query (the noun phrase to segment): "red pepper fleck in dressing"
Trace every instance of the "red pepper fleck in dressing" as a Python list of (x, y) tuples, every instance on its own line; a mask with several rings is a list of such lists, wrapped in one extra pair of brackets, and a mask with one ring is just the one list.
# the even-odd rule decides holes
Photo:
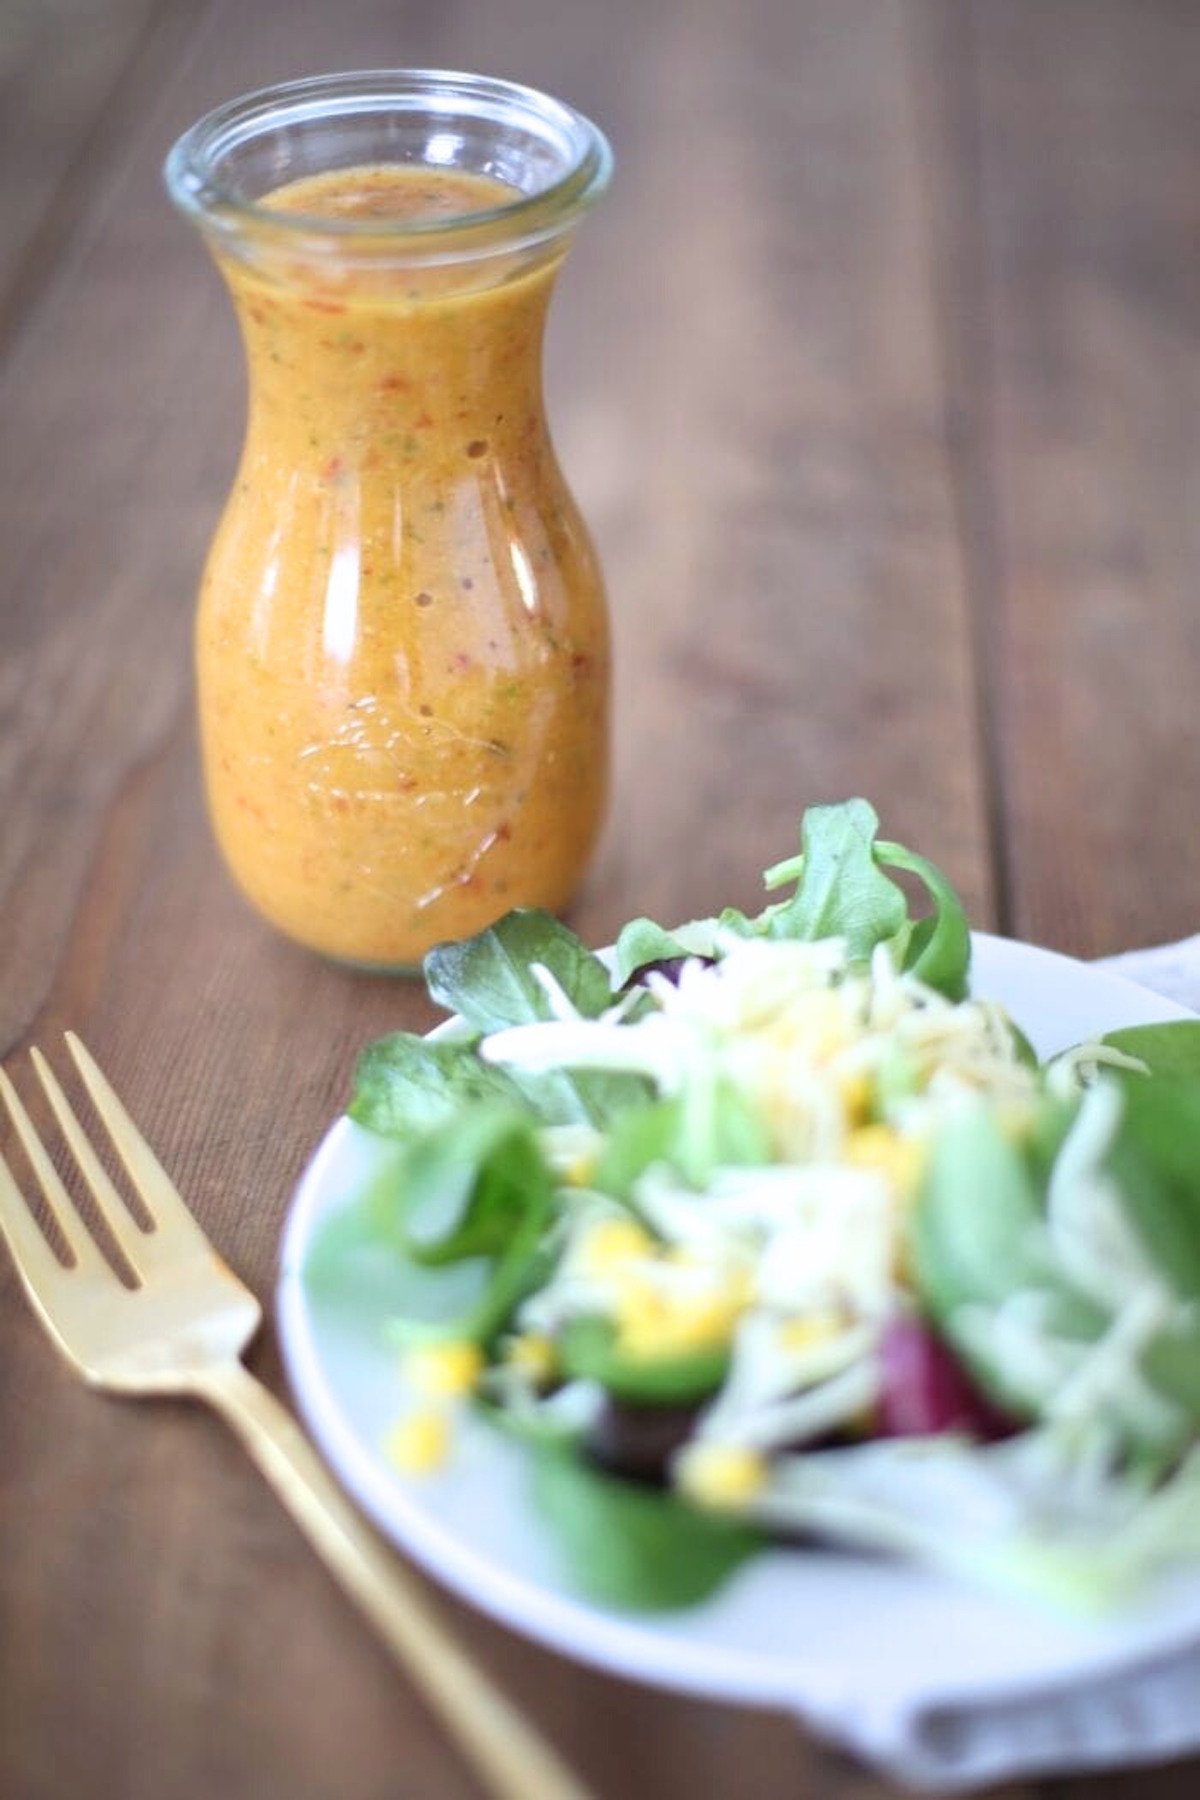
[[(250, 418), (240, 471), (207, 565), (196, 632), (201, 713), (209, 801), (221, 847), (244, 893), (284, 932), (329, 956), (379, 966), (410, 966), (435, 942), (472, 933), (515, 904), (562, 908), (579, 882), (601, 821), (606, 797), (609, 663), (606, 610), (596, 557), (552, 452), (541, 399), (540, 356), (544, 316), (563, 246), (534, 253), (413, 269), (221, 258), (241, 321), (249, 364)], [(507, 204), (519, 196), (498, 181), (459, 171), (383, 165), (328, 172), (280, 187), (259, 204), (312, 218), (449, 219)]]

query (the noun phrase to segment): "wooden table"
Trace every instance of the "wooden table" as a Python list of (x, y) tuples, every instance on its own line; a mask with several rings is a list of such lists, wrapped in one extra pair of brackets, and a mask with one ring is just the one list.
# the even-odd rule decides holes
[[(234, 896), (209, 839), (198, 785), (187, 638), (195, 578), (235, 457), (243, 403), (234, 327), (217, 278), (160, 193), (159, 161), (178, 129), (230, 93), (321, 68), (398, 64), (488, 68), (563, 93), (606, 125), (619, 153), (619, 181), (581, 241), (555, 306), (549, 384), (562, 455), (607, 559), (618, 648), (618, 750), (613, 817), (576, 923), (600, 942), (633, 910), (667, 917), (756, 902), (758, 869), (787, 850), (805, 801), (866, 792), (889, 830), (945, 863), (980, 922), (1089, 956), (1200, 924), (1200, 615), (1199, 270), (1200, 10), (1186, 0), (498, 0), (476, 6), (368, 0), (12, 0), (0, 14), (0, 590), (3, 594), (0, 1041), (23, 1080), (23, 1048), (72, 1024), (87, 1036), (229, 1260), (269, 1295), (282, 1214), (303, 1162), (344, 1099), (355, 1048), (375, 1032), (431, 1019), (414, 989), (325, 967), (271, 935)], [(51, 1356), (5, 1264), (0, 1269), (0, 1790), (7, 1800), (466, 1799), (473, 1783), (228, 1438), (190, 1409), (127, 1407), (88, 1396)], [(878, 1800), (894, 1791), (778, 1720), (646, 1693), (561, 1662), (446, 1601), (461, 1635), (609, 1797)], [(1009, 1785), (1005, 1799), (1182, 1800), (1200, 1780), (1195, 1762), (1157, 1773)], [(253, 1361), (275, 1385), (281, 1374), (269, 1331)]]

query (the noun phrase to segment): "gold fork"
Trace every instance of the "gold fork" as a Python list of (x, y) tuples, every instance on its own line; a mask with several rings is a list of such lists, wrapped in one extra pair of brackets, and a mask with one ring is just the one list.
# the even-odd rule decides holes
[(67, 1266), (55, 1253), (0, 1156), (0, 1228), (34, 1308), (58, 1348), (89, 1385), (129, 1396), (190, 1396), (209, 1404), (228, 1422), (311, 1543), (387, 1644), (490, 1792), (507, 1800), (590, 1800), (585, 1789), (551, 1748), (454, 1641), (402, 1564), (382, 1544), (342, 1493), (289, 1413), (239, 1361), (263, 1316), (258, 1301), (217, 1255), (90, 1054), (72, 1032), (65, 1039), (86, 1088), (153, 1227), (145, 1230), (114, 1187), (47, 1062), (36, 1048), (31, 1054), (39, 1079), (78, 1168), (138, 1285), (127, 1288), (111, 1267), (56, 1172), (8, 1075), (0, 1068), (0, 1093), (73, 1261)]

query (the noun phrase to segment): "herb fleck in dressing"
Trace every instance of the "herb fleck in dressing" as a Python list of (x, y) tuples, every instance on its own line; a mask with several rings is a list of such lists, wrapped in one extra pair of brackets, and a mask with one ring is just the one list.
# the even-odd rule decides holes
[[(284, 932), (331, 956), (392, 967), (415, 962), (432, 943), (471, 934), (516, 903), (561, 909), (580, 879), (605, 809), (609, 643), (603, 589), (593, 549), (557, 466), (543, 414), (539, 358), (545, 314), (562, 246), (529, 252), (500, 249), (481, 261), (389, 269), (294, 256), (221, 259), (246, 338), (251, 416), (239, 476), (208, 561), (198, 623), (197, 651), (207, 782), (218, 838), (243, 891)], [(503, 183), (459, 171), (380, 165), (325, 173), (280, 187), (261, 204), (304, 217), (429, 222), (497, 208), (515, 197)]]

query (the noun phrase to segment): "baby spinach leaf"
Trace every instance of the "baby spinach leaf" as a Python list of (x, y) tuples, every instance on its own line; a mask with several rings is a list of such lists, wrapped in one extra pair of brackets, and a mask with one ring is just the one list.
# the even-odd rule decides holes
[[(469, 1302), (459, 1311), (437, 1318), (437, 1333), (487, 1341), (499, 1330), (521, 1299), (546, 1279), (554, 1255), (545, 1238), (556, 1214), (554, 1179), (542, 1156), (531, 1121), (525, 1115), (499, 1109), (482, 1109), (431, 1131), (415, 1141), (404, 1158), (385, 1216), (378, 1200), (375, 1210), (405, 1263), (431, 1270), (467, 1264), (474, 1272), (485, 1266), (487, 1278), (469, 1287)], [(411, 1335), (425, 1335), (419, 1325)]]
[(1119, 1077), (1125, 1097), (1121, 1128), (1108, 1162), (1120, 1185), (1127, 1213), (1144, 1247), (1165, 1280), (1184, 1298), (1200, 1300), (1200, 1082), (1166, 1076), (1148, 1078), (1135, 1072), (1122, 1072)]
[(1181, 1019), (1172, 1021), (1126, 1028), (1109, 1033), (1101, 1040), (1104, 1044), (1143, 1061), (1152, 1076), (1175, 1076), (1200, 1078), (1200, 1019)]
[(1194, 1321), (1190, 1325), (1176, 1324), (1166, 1327), (1143, 1354), (1142, 1363), (1143, 1371), (1154, 1387), (1185, 1410), (1194, 1422), (1200, 1421), (1200, 1325)]
[(761, 1166), (772, 1161), (771, 1139), (760, 1115), (731, 1081), (702, 1066), (696, 1071), (681, 1092), (679, 1129), (670, 1157), (681, 1174), (698, 1191), (707, 1186), (717, 1168), (724, 1166)]
[(996, 1309), (1016, 1290), (1036, 1289), (1050, 1292), (1057, 1330), (1086, 1339), (1100, 1335), (1104, 1315), (1085, 1307), (1082, 1314), (1057, 1279), (1044, 1226), (1042, 1193), (1020, 1149), (1011, 1141), (983, 1102), (962, 1108), (943, 1125), (935, 1141), (913, 1221), (912, 1250), (918, 1292), (937, 1326), (987, 1396), (1020, 1417), (1036, 1411), (1047, 1397), (1018, 1388), (990, 1351), (987, 1336), (970, 1326)]
[(417, 1261), (434, 1265), (474, 1255), (497, 1255), (506, 1248), (514, 1233), (533, 1209), (545, 1221), (553, 1210), (554, 1181), (527, 1116), (488, 1107), (461, 1114), (452, 1125), (428, 1132), (413, 1143), (403, 1164), (398, 1225), (403, 1249)]
[(1019, 1148), (1005, 1134), (989, 1108), (983, 1102), (962, 1106), (943, 1123), (934, 1143), (913, 1224), (913, 1247), (918, 1285), (939, 1324), (952, 1331), (955, 1312), (964, 1304), (1002, 1302), (1015, 1288), (1045, 1284), (1050, 1269), (1044, 1242), (1042, 1203)]
[(729, 1346), (719, 1345), (656, 1357), (635, 1355), (619, 1347), (612, 1321), (597, 1316), (569, 1319), (557, 1337), (557, 1346), (563, 1369), (570, 1377), (596, 1381), (619, 1400), (635, 1404), (683, 1405), (709, 1397), (721, 1384), (729, 1365)]
[[(1019, 1144), (1012, 1141), (984, 1103), (958, 1112), (939, 1132), (915, 1218), (913, 1244), (918, 1289), (939, 1327), (989, 1394), (1019, 1413), (1046, 1414), (1053, 1397), (1043, 1375), (1023, 1375), (1024, 1361), (1000, 1363), (992, 1350), (989, 1321), (1005, 1300), (1020, 1292), (1037, 1297), (1038, 1332), (1049, 1342), (1086, 1347), (1099, 1342), (1112, 1323), (1112, 1308), (1078, 1287), (1044, 1223), (1045, 1197), (1074, 1109), (1047, 1099)], [(1119, 1128), (1105, 1161), (1131, 1225), (1162, 1278), (1184, 1302), (1200, 1300), (1200, 1083), (1124, 1076), (1125, 1104)], [(1132, 1454), (1161, 1458), (1177, 1453), (1200, 1417), (1200, 1322), (1185, 1305), (1158, 1332), (1141, 1356), (1142, 1373), (1161, 1395), (1184, 1410), (1173, 1419), (1131, 1406), (1118, 1392), (1096, 1403)]]
[(533, 1499), (551, 1532), (553, 1542), (575, 1586), (591, 1601), (622, 1610), (645, 1612), (677, 1610), (698, 1604), (719, 1590), (741, 1564), (764, 1547), (762, 1535), (739, 1523), (695, 1510), (671, 1494), (599, 1472), (585, 1464), (567, 1446), (529, 1444)]
[(481, 1034), (554, 1016), (545, 991), (532, 969), (536, 963), (547, 970), (582, 1016), (595, 1019), (614, 1001), (611, 985), (603, 963), (562, 923), (541, 909), (515, 910), (473, 938), (436, 947), (425, 959), (424, 972), (431, 996), (448, 1009), (460, 1015)]
[(629, 1200), (636, 1180), (653, 1164), (671, 1161), (680, 1130), (681, 1108), (678, 1099), (646, 1103), (620, 1113), (611, 1123), (591, 1184), (601, 1192), (621, 1200)]
[(425, 1266), (397, 1253), (392, 1227), (399, 1169), (392, 1164), (345, 1208), (325, 1220), (316, 1234), (304, 1266), (303, 1278), (314, 1304), (355, 1332), (363, 1343), (374, 1343), (391, 1333), (396, 1316), (403, 1317), (405, 1337), (454, 1335), (458, 1320), (473, 1316), (490, 1291), (494, 1269), (492, 1259), (477, 1257), (438, 1267)]
[(1021, 1027), (1012, 1018), (1007, 1018), (1007, 1025), (1017, 1060), (1031, 1071), (1037, 1071), (1041, 1065), (1036, 1051), (1030, 1039)]
[(480, 1062), (471, 1043), (437, 1041), (397, 1032), (369, 1044), (358, 1059), (349, 1113), (358, 1123), (386, 1136), (406, 1137), (456, 1118), (463, 1108), (482, 1102), (520, 1104), (520, 1091), (505, 1070)]

